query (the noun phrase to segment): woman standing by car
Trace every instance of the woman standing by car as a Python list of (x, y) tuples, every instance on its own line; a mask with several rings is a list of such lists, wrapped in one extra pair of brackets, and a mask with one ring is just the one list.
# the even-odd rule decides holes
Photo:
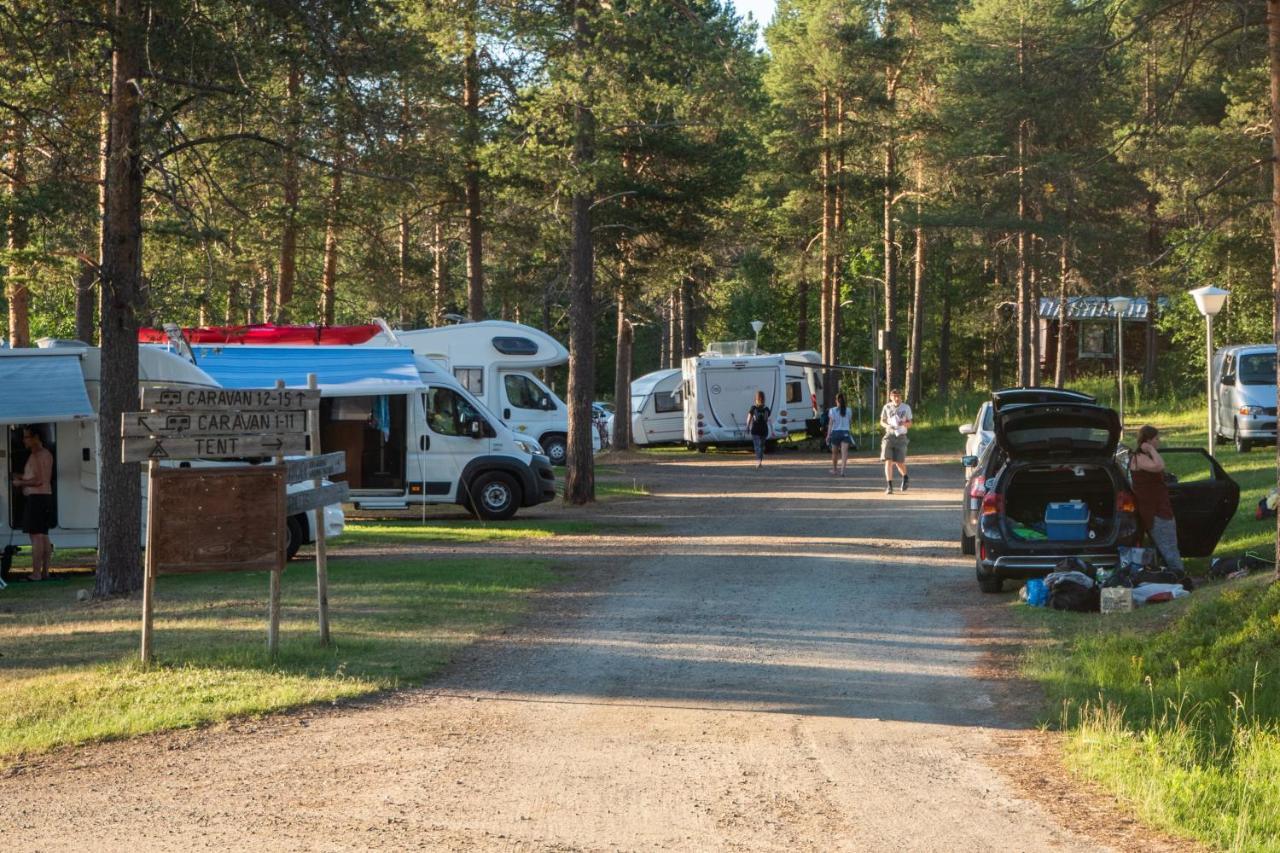
[(1147, 532), (1169, 568), (1181, 571), (1183, 567), (1177, 541), (1177, 529), (1167, 484), (1165, 463), (1158, 451), (1160, 442), (1158, 428), (1145, 424), (1138, 432), (1136, 448), (1130, 457), (1130, 470), (1140, 523)]
[(828, 411), (826, 441), (832, 452), (832, 475), (844, 476), (847, 466), (849, 449), (852, 442), (850, 431), (851, 411), (848, 406), (845, 394), (842, 392), (837, 394), (836, 401), (837, 405)]

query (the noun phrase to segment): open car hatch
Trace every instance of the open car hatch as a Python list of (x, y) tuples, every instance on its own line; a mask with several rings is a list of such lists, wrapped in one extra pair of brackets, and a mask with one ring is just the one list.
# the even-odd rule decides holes
[(1109, 458), (1114, 454), (1120, 435), (1119, 415), (1113, 410), (1102, 406), (1082, 403), (1045, 403), (1003, 406), (995, 414), (995, 441), (1010, 459), (1022, 461), (1094, 458)]

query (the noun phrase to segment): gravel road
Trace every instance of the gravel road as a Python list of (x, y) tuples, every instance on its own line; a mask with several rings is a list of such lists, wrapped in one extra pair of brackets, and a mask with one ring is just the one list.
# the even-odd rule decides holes
[(780, 456), (758, 472), (740, 455), (710, 455), (636, 468), (654, 498), (603, 505), (606, 514), (655, 522), (616, 537), (575, 537), (524, 544), (577, 565), (576, 580), (525, 627), (479, 645), (428, 687), (369, 702), (71, 751), (33, 762), (0, 778), (0, 835), (7, 849), (512, 850), (1105, 850), (1063, 826), (1052, 809), (994, 769), (1012, 736), (1026, 729), (1031, 699), (980, 676), (989, 647), (974, 639), (973, 614), (999, 603), (978, 593), (970, 564), (956, 549), (958, 475), (954, 467), (916, 465), (910, 493), (886, 497), (876, 464), (852, 464), (848, 478), (832, 478), (818, 459)]

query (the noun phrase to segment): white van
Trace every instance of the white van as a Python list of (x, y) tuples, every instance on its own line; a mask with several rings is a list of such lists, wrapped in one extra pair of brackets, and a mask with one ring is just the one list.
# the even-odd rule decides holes
[(533, 437), (556, 466), (564, 464), (567, 447), (568, 413), (567, 405), (531, 372), (558, 366), (568, 362), (569, 351), (550, 334), (522, 324), (497, 320), (485, 320), (431, 328), (383, 333), (372, 338), (366, 346), (404, 346), (439, 363), (455, 377), (462, 386), (500, 415), (503, 422), (518, 434)]
[(1213, 365), (1213, 382), (1215, 397), (1215, 431), (1222, 439), (1233, 441), (1238, 452), (1248, 452), (1254, 445), (1275, 443), (1277, 434), (1276, 346), (1272, 344), (1226, 346), (1215, 353)]
[[(673, 368), (651, 372), (633, 380), (630, 386), (630, 400), (631, 436), (633, 443), (640, 446), (679, 443), (684, 440), (684, 420), (682, 378), (682, 370)], [(611, 423), (616, 423), (616, 415)]]
[(413, 504), (458, 503), (483, 519), (509, 519), (523, 506), (532, 506), (555, 498), (555, 478), (550, 464), (534, 444), (512, 432), (450, 374), (435, 363), (404, 347), (240, 345), (197, 345), (191, 348), (197, 364), (225, 387), (271, 387), (279, 378), (289, 387), (306, 387), (308, 374), (315, 374), (321, 391), (321, 451), (346, 451), (347, 472), (334, 478), (349, 483), (352, 502), (361, 509), (398, 509)]
[(684, 440), (689, 447), (704, 451), (711, 445), (726, 446), (749, 444), (751, 440), (745, 419), (758, 391), (763, 391), (766, 405), (772, 410), (772, 434), (775, 439), (784, 437), (793, 431), (803, 432), (808, 404), (794, 416), (786, 401), (787, 366), (784, 355), (723, 355), (713, 350), (705, 355), (683, 359), (682, 388), (684, 396)]
[[(22, 442), (22, 425), (40, 424), (54, 459), (55, 525), (49, 533), (56, 547), (96, 547), (99, 511), (97, 417), (101, 368), (100, 349), (75, 341), (40, 341), (38, 348), (0, 349), (0, 430), (4, 437), (0, 454), (0, 546), (29, 544), (28, 538), (20, 529), (23, 506), (22, 489), (11, 484), (14, 473), (21, 473), (28, 456)], [(139, 347), (139, 388), (178, 386), (218, 387), (215, 379), (180, 356), (155, 347)], [(314, 540), (314, 514), (308, 512), (289, 519), (289, 554), (295, 553), (300, 545)], [(333, 505), (325, 509), (326, 534), (331, 537), (339, 536), (345, 527), (341, 506)], [(308, 483), (289, 487), (292, 492), (313, 487)]]

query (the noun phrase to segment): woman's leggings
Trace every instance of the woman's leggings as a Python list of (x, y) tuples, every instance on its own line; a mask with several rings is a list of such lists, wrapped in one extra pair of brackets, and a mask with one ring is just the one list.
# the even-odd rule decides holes
[(1177, 531), (1175, 519), (1154, 517), (1150, 532), (1150, 536), (1168, 568), (1180, 571), (1184, 569), (1177, 543)]
[(752, 439), (755, 456), (758, 462), (763, 460), (766, 437), (754, 435), (753, 434)]

